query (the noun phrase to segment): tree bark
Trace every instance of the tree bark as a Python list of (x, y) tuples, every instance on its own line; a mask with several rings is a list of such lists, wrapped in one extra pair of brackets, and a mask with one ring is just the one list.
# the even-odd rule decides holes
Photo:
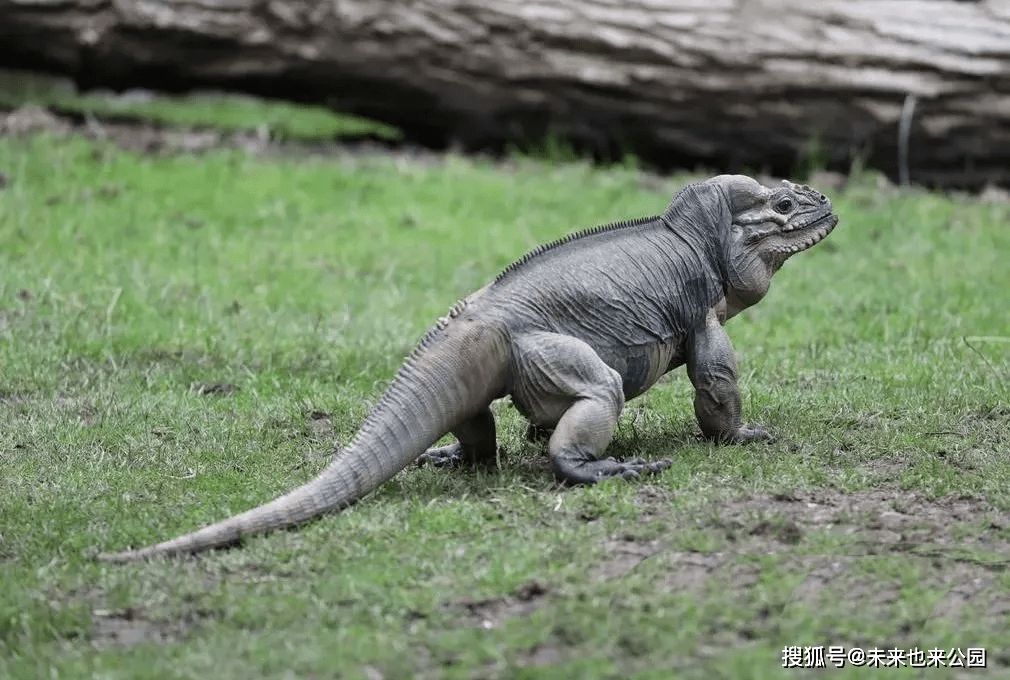
[(329, 105), (396, 125), (414, 141), (437, 148), (456, 143), (467, 149), (498, 149), (554, 136), (615, 161), (627, 151), (660, 168), (705, 166), (717, 170), (763, 170), (784, 174), (803, 164), (846, 170), (855, 157), (898, 178), (901, 111), (908, 123), (907, 170), (913, 183), (974, 188), (988, 182), (1010, 184), (1010, 4), (1002, 0), (585, 0), (328, 0), (0, 0), (0, 65), (68, 74), (82, 87), (183, 89), (214, 87)]

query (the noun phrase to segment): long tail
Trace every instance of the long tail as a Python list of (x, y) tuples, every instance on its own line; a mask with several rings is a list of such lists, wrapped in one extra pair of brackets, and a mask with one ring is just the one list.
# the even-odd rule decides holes
[(444, 320), (430, 331), (407, 360), (384, 395), (366, 419), (353, 442), (335, 455), (333, 460), (316, 478), (268, 503), (186, 535), (141, 549), (96, 555), (97, 559), (110, 562), (124, 562), (151, 557), (193, 553), (234, 543), (244, 536), (294, 525), (352, 504), (391, 478), (415, 459), (442, 436), (486, 406), (501, 391), (505, 362), (502, 339), (498, 334)]

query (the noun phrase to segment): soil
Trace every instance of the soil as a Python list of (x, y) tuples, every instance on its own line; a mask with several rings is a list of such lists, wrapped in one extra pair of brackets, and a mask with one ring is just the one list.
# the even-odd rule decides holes
[(507, 619), (519, 616), (525, 616), (531, 613), (541, 605), (548, 593), (548, 589), (536, 580), (532, 580), (517, 588), (510, 596), (504, 597), (480, 600), (464, 600), (446, 605), (449, 609), (458, 609), (470, 625), (486, 629), (495, 628)]
[(191, 630), (196, 629), (202, 620), (209, 617), (204, 613), (198, 613), (181, 620), (171, 621), (162, 621), (151, 617), (144, 610), (132, 607), (117, 611), (95, 610), (92, 615), (92, 625), (91, 642), (96, 649), (106, 649), (116, 647), (131, 647), (139, 644), (152, 643), (163, 644), (181, 641), (187, 638)]
[[(1010, 516), (977, 499), (952, 496), (930, 499), (894, 488), (882, 488), (846, 494), (835, 490), (818, 490), (780, 496), (756, 496), (719, 503), (703, 524), (724, 532), (730, 548), (718, 553), (669, 551), (659, 540), (638, 540), (630, 536), (608, 538), (604, 545), (608, 556), (596, 569), (594, 578), (604, 581), (623, 578), (648, 560), (660, 561), (662, 576), (657, 586), (664, 591), (704, 593), (713, 588), (744, 592), (757, 582), (759, 571), (749, 556), (778, 555), (790, 573), (807, 574), (792, 591), (785, 607), (830, 605), (842, 614), (849, 605), (862, 616), (873, 616), (873, 610), (883, 611), (899, 597), (900, 581), (862, 568), (868, 557), (901, 554), (917, 572), (919, 587), (947, 590), (934, 606), (930, 618), (954, 620), (964, 616), (986, 619), (999, 627), (1010, 611), (1010, 597), (996, 581), (1010, 565), (1010, 543), (1005, 530), (1010, 524)], [(845, 537), (843, 553), (818, 554), (804, 543), (806, 535), (815, 532), (837, 532)], [(656, 503), (655, 493), (644, 487), (641, 495), (646, 503)]]
[[(253, 154), (304, 155), (346, 155), (350, 153), (363, 153), (392, 156), (426, 164), (441, 162), (445, 155), (409, 144), (388, 142), (371, 138), (352, 138), (329, 141), (273, 141), (265, 131), (244, 131), (228, 132), (211, 129), (182, 128), (139, 120), (97, 118), (57, 114), (33, 104), (27, 104), (13, 111), (0, 109), (0, 135), (22, 137), (43, 132), (60, 135), (75, 134), (101, 141), (108, 141), (125, 150), (148, 154), (167, 153), (187, 153), (194, 154), (222, 148), (238, 149)], [(7, 184), (11, 178), (5, 172), (0, 178), (0, 184)]]

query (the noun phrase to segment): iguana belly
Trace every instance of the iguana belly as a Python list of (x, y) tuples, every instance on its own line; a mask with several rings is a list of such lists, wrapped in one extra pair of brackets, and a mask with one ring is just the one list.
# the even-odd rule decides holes
[(628, 400), (646, 391), (666, 372), (682, 363), (680, 345), (660, 343), (627, 347), (594, 346), (563, 334), (542, 333), (528, 335), (518, 341), (514, 351), (516, 357), (507, 391), (516, 409), (531, 422), (542, 427), (553, 428), (577, 398), (591, 397), (607, 401), (606, 390), (616, 388), (614, 378), (620, 378), (624, 400)]
[(649, 389), (664, 374), (683, 363), (680, 343), (656, 344), (598, 349), (598, 353), (605, 363), (621, 375), (625, 399), (628, 400), (640, 395)]

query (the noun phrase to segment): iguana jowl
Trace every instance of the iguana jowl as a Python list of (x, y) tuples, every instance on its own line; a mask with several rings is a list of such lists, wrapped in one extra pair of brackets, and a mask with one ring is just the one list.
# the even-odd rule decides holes
[[(191, 553), (232, 543), (246, 535), (293, 525), (355, 502), (415, 460), (493, 465), (497, 456), (495, 422), (489, 404), (508, 395), (533, 428), (549, 433), (549, 453), (556, 477), (570, 483), (592, 483), (615, 476), (629, 477), (666, 468), (667, 461), (618, 460), (603, 457), (625, 401), (643, 393), (668, 371), (684, 364), (695, 390), (694, 409), (703, 434), (720, 442), (745, 442), (768, 438), (764, 429), (742, 427), (735, 357), (722, 323), (766, 295), (772, 276), (787, 258), (820, 242), (838, 223), (828, 199), (817, 191), (785, 181), (780, 188), (767, 188), (745, 175), (723, 175), (684, 187), (662, 215), (590, 229), (536, 249), (503, 271), (493, 282), (456, 304), (423, 338), (365, 420), (354, 440), (314, 479), (271, 502), (189, 534), (146, 548), (97, 556), (115, 562), (154, 556)], [(428, 449), (447, 432), (457, 437), (456, 445)]]

